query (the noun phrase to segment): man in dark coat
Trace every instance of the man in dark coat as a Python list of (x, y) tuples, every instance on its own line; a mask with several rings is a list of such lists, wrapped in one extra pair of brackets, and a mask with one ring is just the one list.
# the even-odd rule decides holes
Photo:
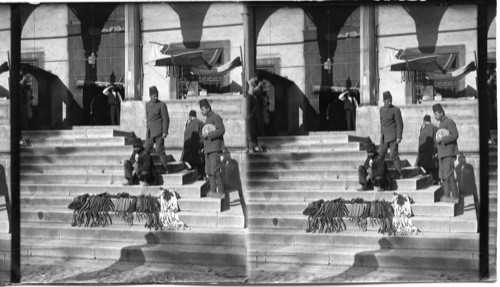
[[(451, 119), (445, 116), (445, 112), (440, 104), (436, 104), (432, 106), (435, 118), (440, 122), (436, 140), (437, 146), (437, 150), (439, 161), (439, 176), (444, 192), (444, 196), (441, 200), (443, 201), (457, 203), (459, 198), (457, 183), (454, 173), (455, 169), (454, 162), (458, 154), (458, 147), (457, 140), (459, 136), (455, 122)], [(440, 137), (441, 130), (447, 130), (446, 135)]]
[(213, 127), (213, 130), (207, 133), (203, 133), (203, 139), (205, 159), (205, 172), (208, 177), (210, 187), (210, 191), (206, 196), (224, 199), (226, 195), (221, 170), (221, 157), (225, 148), (223, 136), (225, 132), (225, 129), (222, 118), (211, 110), (211, 107), (207, 99), (201, 99), (199, 102), (201, 112), (206, 118), (204, 130)]
[(167, 168), (168, 162), (164, 149), (164, 141), (168, 134), (169, 126), (169, 116), (166, 104), (158, 100), (158, 91), (155, 85), (149, 88), (150, 97), (150, 101), (146, 103), (147, 130), (146, 135), (145, 149), (150, 153), (154, 145), (156, 153), (159, 157), (162, 164), (165, 168), (167, 174), (169, 172)]
[(133, 142), (133, 152), (129, 160), (125, 160), (124, 164), (125, 178), (128, 180), (122, 185), (131, 185), (138, 184), (139, 180), (143, 182), (143, 186), (148, 186), (154, 183), (156, 175), (154, 169), (154, 165), (151, 157), (149, 153), (143, 147), (142, 142), (140, 138), (136, 138)]
[(205, 173), (204, 170), (204, 164), (202, 152), (203, 145), (202, 130), (203, 126), (203, 122), (197, 119), (196, 111), (192, 110), (189, 113), (189, 117), (186, 123), (184, 133), (184, 141), (183, 150), (181, 158), (182, 161), (187, 163), (194, 169), (199, 173), (200, 178), (204, 178)]
[(423, 120), (423, 124), (420, 128), (419, 140), (419, 144), (417, 157), (416, 164), (419, 168), (422, 168), (424, 173), (432, 175), (434, 184), (438, 184), (439, 180), (436, 154), (437, 148), (436, 150), (435, 138), (438, 127), (431, 123), (431, 119), (429, 115), (425, 115)]
[(264, 85), (262, 73), (260, 71), (256, 71), (254, 77), (248, 81), (248, 92), (246, 96), (246, 105), (247, 109), (246, 120), (246, 126), (248, 137), (249, 151), (260, 152), (261, 150), (258, 144), (259, 127), (259, 123), (261, 119), (261, 107), (260, 103), (262, 100), (264, 92)]
[(361, 187), (356, 190), (360, 191), (373, 190), (374, 186), (377, 186), (377, 191), (392, 190), (392, 179), (389, 173), (384, 157), (377, 153), (375, 145), (373, 143), (369, 143), (367, 150), (367, 157), (364, 164), (358, 167), (358, 176)]
[(385, 158), (388, 150), (390, 149), (390, 160), (392, 160), (400, 178), (403, 177), (400, 159), (398, 152), (398, 144), (402, 141), (403, 127), (403, 123), (400, 109), (392, 105), (392, 96), (390, 92), (386, 90), (383, 94), (384, 107), (383, 105), (380, 109), (380, 115), (381, 135), (379, 153), (382, 158)]

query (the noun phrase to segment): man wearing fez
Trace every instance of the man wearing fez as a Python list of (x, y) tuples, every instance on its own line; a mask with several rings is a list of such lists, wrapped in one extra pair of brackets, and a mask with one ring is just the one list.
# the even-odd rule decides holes
[(133, 141), (133, 152), (129, 160), (125, 160), (124, 164), (125, 178), (128, 180), (122, 185), (126, 185), (124, 186), (139, 184), (137, 183), (142, 180), (143, 186), (148, 186), (155, 182), (156, 175), (154, 169), (154, 165), (149, 153), (143, 147), (142, 142), (140, 138), (135, 138)]
[(224, 184), (221, 171), (221, 157), (225, 148), (223, 136), (225, 132), (225, 129), (222, 118), (211, 110), (211, 107), (207, 99), (201, 99), (199, 104), (202, 115), (206, 117), (205, 124), (202, 131), (205, 159), (205, 172), (208, 177), (210, 188), (210, 192), (206, 195), (209, 197), (221, 198), (221, 199), (225, 198), (225, 193)]
[(205, 174), (204, 170), (203, 153), (202, 151), (203, 147), (203, 143), (202, 130), (204, 123), (197, 119), (196, 111), (192, 110), (189, 113), (189, 117), (186, 123), (184, 133), (184, 139), (183, 150), (181, 158), (182, 161), (190, 165), (189, 169), (190, 168), (197, 170), (201, 180), (203, 179)]
[(400, 178), (403, 177), (400, 159), (398, 152), (398, 144), (402, 141), (403, 127), (403, 123), (400, 109), (392, 105), (392, 94), (388, 91), (383, 92), (383, 99), (384, 105), (380, 109), (380, 115), (381, 135), (379, 151), (380, 156), (384, 158), (390, 148), (390, 160), (392, 160)]
[(458, 203), (458, 191), (457, 182), (454, 173), (455, 168), (454, 163), (458, 154), (458, 147), (457, 140), (459, 136), (455, 122), (451, 119), (445, 116), (445, 112), (439, 103), (432, 106), (435, 118), (440, 122), (436, 136), (437, 152), (439, 160), (439, 176), (444, 192), (444, 196), (442, 201)]
[(425, 115), (423, 119), (423, 123), (420, 128), (419, 137), (419, 144), (417, 157), (415, 165), (419, 167), (425, 174), (431, 174), (433, 178), (433, 183), (438, 184), (439, 180), (438, 173), (437, 160), (435, 156), (436, 152), (435, 136), (438, 128), (433, 124), (431, 123), (431, 119), (430, 115)]
[(377, 187), (377, 191), (391, 190), (393, 181), (389, 173), (384, 157), (377, 153), (376, 148), (374, 144), (370, 142), (367, 148), (367, 157), (363, 165), (358, 166), (358, 176), (361, 187), (356, 190), (360, 191), (373, 190), (374, 186)]
[(170, 173), (167, 168), (168, 161), (164, 149), (164, 141), (168, 134), (169, 124), (169, 116), (166, 104), (158, 100), (158, 91), (155, 85), (149, 88), (150, 97), (150, 101), (146, 103), (146, 107), (147, 127), (145, 147), (146, 151), (151, 152), (154, 145), (156, 153), (159, 157), (162, 164), (165, 167), (166, 173)]

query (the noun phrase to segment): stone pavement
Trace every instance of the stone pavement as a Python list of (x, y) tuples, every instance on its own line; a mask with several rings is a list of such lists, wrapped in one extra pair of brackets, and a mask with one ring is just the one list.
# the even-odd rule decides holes
[(303, 284), (310, 283), (314, 284), (335, 283), (358, 283), (362, 284), (371, 282), (382, 283), (394, 283), (409, 282), (414, 283), (475, 282), (479, 280), (476, 272), (443, 271), (419, 271), (404, 269), (393, 269), (328, 266), (269, 264), (249, 267), (252, 271), (248, 277), (246, 267), (242, 266), (237, 267), (217, 266), (182, 265), (151, 263), (114, 262), (102, 262), (90, 260), (57, 260), (41, 259), (39, 260), (32, 260), (28, 263), (24, 262), (22, 266), (22, 284), (99, 284), (116, 283), (120, 284), (175, 283), (184, 284), (188, 283), (207, 284), (216, 283), (237, 285), (244, 284), (285, 284), (296, 283)]

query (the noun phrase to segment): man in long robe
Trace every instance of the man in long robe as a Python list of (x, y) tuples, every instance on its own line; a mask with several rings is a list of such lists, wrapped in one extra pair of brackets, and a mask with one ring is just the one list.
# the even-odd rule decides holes
[(437, 150), (435, 140), (436, 133), (438, 129), (435, 125), (431, 123), (430, 115), (425, 115), (423, 120), (423, 124), (420, 129), (418, 155), (417, 154), (416, 166), (423, 168), (424, 173), (432, 175), (434, 184), (439, 184), (438, 171), (437, 160), (436, 156)]
[(183, 152), (181, 158), (182, 161), (188, 163), (192, 169), (196, 170), (201, 178), (204, 178), (205, 174), (204, 169), (203, 153), (202, 152), (203, 144), (202, 129), (204, 125), (202, 121), (198, 120), (196, 115), (196, 111), (192, 110), (189, 113), (189, 117), (186, 123), (184, 133), (184, 139)]

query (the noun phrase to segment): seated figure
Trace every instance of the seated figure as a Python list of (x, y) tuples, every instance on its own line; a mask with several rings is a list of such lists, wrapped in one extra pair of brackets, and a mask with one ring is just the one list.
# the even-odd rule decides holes
[(133, 152), (130, 159), (124, 161), (124, 166), (125, 178), (128, 180), (122, 185), (132, 185), (139, 184), (139, 181), (141, 181), (143, 186), (148, 186), (151, 184), (155, 183), (156, 178), (156, 174), (153, 161), (150, 155), (143, 146), (140, 138), (136, 138), (133, 142)]
[(385, 160), (377, 151), (375, 146), (373, 143), (369, 143), (367, 150), (367, 157), (364, 164), (359, 166), (358, 169), (359, 182), (362, 186), (356, 190), (360, 191), (373, 190), (376, 186), (378, 191), (391, 190), (393, 185), (393, 180), (389, 173)]

